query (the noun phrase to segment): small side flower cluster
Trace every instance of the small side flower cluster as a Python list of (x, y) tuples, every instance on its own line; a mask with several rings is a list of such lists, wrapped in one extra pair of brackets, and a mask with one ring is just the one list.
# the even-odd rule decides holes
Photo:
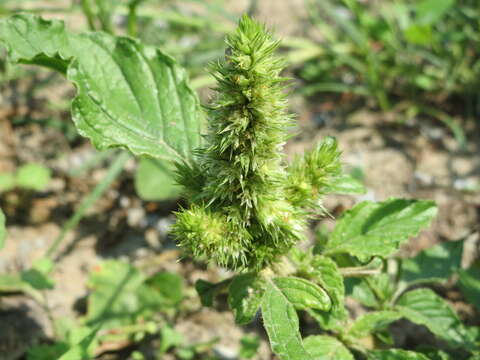
[(196, 164), (178, 164), (178, 182), (185, 187), (186, 195), (191, 203), (190, 207), (178, 212), (173, 232), (180, 244), (196, 256), (204, 256), (222, 266), (232, 269), (259, 270), (271, 264), (304, 237), (306, 222), (312, 209), (320, 209), (318, 199), (329, 179), (339, 171), (338, 153), (335, 141), (329, 140), (287, 167), (282, 162), (284, 145), (293, 119), (286, 112), (287, 104), (284, 92), (284, 78), (279, 76), (284, 63), (273, 54), (279, 44), (263, 26), (244, 15), (235, 33), (227, 37), (227, 48), (225, 60), (213, 65), (213, 74), (218, 82), (215, 99), (208, 109), (208, 134), (206, 138), (207, 145), (198, 151)]

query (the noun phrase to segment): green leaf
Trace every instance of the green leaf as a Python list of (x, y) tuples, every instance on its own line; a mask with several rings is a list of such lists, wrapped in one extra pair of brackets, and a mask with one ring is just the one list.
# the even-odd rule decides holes
[(254, 357), (257, 353), (260, 346), (260, 337), (256, 335), (244, 335), (240, 340), (240, 346), (239, 355), (240, 359), (250, 359)]
[(417, 4), (416, 9), (417, 22), (424, 24), (434, 24), (438, 22), (455, 4), (455, 0), (423, 0)]
[(161, 342), (160, 340), (159, 354), (161, 355), (167, 352), (170, 348), (178, 346), (183, 344), (185, 340), (181, 334), (173, 329), (172, 327), (167, 324), (160, 329)]
[(473, 304), (480, 312), (480, 267), (476, 266), (473, 266), (468, 269), (460, 271), (459, 284), (461, 289), (469, 303)]
[(84, 335), (79, 339), (78, 343), (74, 344), (70, 349), (59, 358), (59, 360), (88, 360), (92, 359), (94, 350), (97, 344), (96, 336), (100, 327), (100, 326), (95, 327), (97, 328), (91, 329), (87, 327), (82, 327), (80, 333), (77, 335)]
[(40, 345), (31, 347), (27, 351), (27, 360), (44, 360), (59, 359), (76, 360), (91, 359), (94, 357), (93, 353), (97, 344), (95, 337), (97, 331), (86, 327), (75, 327), (69, 331), (68, 342), (63, 341), (55, 343), (51, 345)]
[(328, 289), (328, 293), (332, 301), (332, 310), (334, 313), (336, 309), (344, 309), (344, 287), (343, 278), (335, 262), (329, 258), (321, 256), (315, 256), (311, 264), (316, 275), (316, 279), (324, 289)]
[(170, 199), (178, 197), (181, 192), (181, 187), (176, 184), (173, 165), (169, 162), (148, 158), (142, 157), (139, 161), (138, 167), (135, 173), (135, 188), (137, 193), (143, 200), (154, 201), (158, 201)]
[(38, 191), (43, 191), (46, 187), (50, 181), (51, 177), (51, 170), (42, 165), (38, 164), (24, 164), (19, 168), (16, 174), (16, 185), (22, 188), (27, 189)]
[(15, 292), (22, 291), (22, 286), (23, 288), (24, 284), (20, 277), (16, 274), (15, 275), (11, 274), (1, 274), (0, 277), (0, 293), (3, 292)]
[(235, 276), (230, 285), (229, 288), (228, 302), (230, 307), (233, 311), (236, 323), (242, 325), (250, 323), (254, 318), (257, 312), (260, 307), (264, 290), (265, 282), (258, 274), (252, 273), (248, 273)]
[(317, 285), (305, 279), (294, 277), (278, 277), (273, 279), (273, 281), (291, 304), (298, 310), (314, 309), (324, 311), (328, 311), (331, 309), (332, 303), (330, 298), (326, 291)]
[(21, 279), (21, 274), (10, 275), (12, 274), (0, 274), (0, 296), (2, 292), (10, 293), (15, 292), (22, 292), (28, 295), (34, 299), (39, 303), (44, 303), (44, 298), (41, 292), (33, 287), (29, 284)]
[(452, 345), (457, 345), (459, 346), (468, 345), (469, 341), (467, 337), (466, 329), (464, 328), (457, 315), (447, 302), (440, 297), (430, 289), (416, 289), (405, 293), (400, 297), (397, 303), (396, 308), (403, 316), (414, 323), (426, 326), (431, 332)]
[(432, 27), (429, 25), (413, 24), (404, 30), (405, 39), (412, 44), (421, 45), (427, 45), (433, 42), (433, 36)]
[(200, 279), (195, 282), (195, 288), (200, 298), (202, 306), (211, 307), (213, 306), (213, 301), (219, 290), (219, 284), (213, 283)]
[(272, 281), (268, 281), (266, 286), (266, 290), (261, 305), (264, 323), (270, 342), (271, 347), (274, 353), (278, 355), (281, 360), (314, 360), (314, 358), (308, 353), (303, 344), (299, 330), (299, 320), (294, 306), (277, 286)]
[(414, 257), (403, 261), (402, 268), (401, 279), (409, 283), (436, 282), (442, 282), (446, 281), (456, 272), (460, 269), (463, 251), (463, 241), (448, 241), (425, 250)]
[(429, 359), (432, 360), (451, 360), (452, 358), (445, 352), (444, 351), (433, 348), (421, 346), (421, 347), (416, 349), (424, 355)]
[(338, 222), (325, 248), (325, 252), (329, 254), (340, 253), (348, 253), (363, 259), (367, 259), (372, 256), (381, 256), (385, 257), (396, 251), (400, 244), (416, 234), (430, 223), (438, 210), (432, 201), (422, 201), (399, 199), (390, 199), (383, 202), (377, 203), (366, 201), (360, 203), (343, 215)]
[(374, 276), (370, 276), (364, 279), (348, 279), (347, 284), (349, 283), (352, 287), (351, 296), (365, 306), (378, 309), (382, 308), (382, 304), (389, 303), (391, 300), (395, 291), (394, 283), (391, 277), (385, 273)]
[(88, 285), (92, 291), (88, 298), (86, 320), (86, 325), (102, 324), (102, 328), (113, 328), (134, 323), (136, 322), (138, 317), (144, 316), (150, 312), (157, 310), (164, 305), (164, 298), (155, 290), (151, 287), (145, 284), (146, 276), (130, 264), (121, 261), (109, 260), (98, 266), (90, 275), (88, 281)]
[(340, 341), (333, 337), (329, 336), (320, 336), (310, 336), (304, 339), (304, 345), (308, 352), (312, 355), (313, 359), (318, 360), (354, 360), (353, 356), (347, 348)]
[(104, 149), (110, 147), (123, 147), (138, 155), (146, 155), (159, 159), (179, 161), (188, 161), (194, 149), (200, 145), (200, 115), (198, 97), (188, 85), (185, 70), (178, 66), (174, 60), (157, 49), (143, 45), (133, 39), (122, 37), (115, 37), (102, 33), (92, 33), (77, 35), (67, 32), (62, 21), (47, 21), (33, 15), (15, 15), (0, 23), (0, 40), (6, 44), (10, 57), (13, 61), (33, 63), (52, 67), (58, 70), (67, 64), (67, 79), (73, 82), (77, 89), (77, 94), (72, 103), (73, 119), (81, 135), (89, 137), (98, 149)]
[(358, 180), (352, 176), (347, 174), (343, 174), (343, 175), (335, 179), (334, 183), (330, 185), (326, 191), (327, 193), (340, 194), (366, 194), (366, 189), (362, 183)]
[(473, 339), (478, 343), (480, 343), (480, 327), (470, 326), (466, 327), (466, 328), (469, 338)]
[(6, 223), (5, 217), (2, 210), (0, 208), (0, 250), (5, 246), (6, 232), (6, 227), (5, 223)]
[(121, 261), (109, 260), (101, 264), (93, 270), (88, 279), (88, 285), (92, 292), (88, 299), (87, 323), (99, 321), (103, 318), (109, 318), (122, 317), (126, 315), (130, 315), (133, 311), (137, 310), (139, 306), (136, 292), (145, 280), (145, 276), (130, 264)]
[(0, 192), (4, 192), (12, 190), (15, 186), (15, 177), (13, 173), (0, 173)]
[(37, 270), (43, 274), (47, 275), (53, 271), (55, 265), (52, 260), (46, 257), (42, 257), (33, 262), (32, 267), (33, 268)]
[(313, 309), (307, 309), (307, 312), (317, 320), (324, 329), (340, 330), (344, 326), (343, 322), (346, 318), (346, 313), (344, 305), (345, 287), (344, 288), (343, 278), (335, 262), (329, 258), (315, 255), (306, 269), (300, 269), (304, 272), (307, 272), (314, 281), (318, 282), (321, 287), (328, 290), (328, 294), (331, 300), (332, 306), (329, 312), (320, 311)]
[(152, 288), (156, 290), (161, 296), (164, 300), (165, 304), (169, 306), (174, 306), (178, 304), (182, 301), (183, 297), (183, 287), (184, 283), (183, 279), (180, 275), (173, 273), (164, 271), (156, 274), (149, 278), (146, 283)]
[(78, 319), (68, 316), (58, 316), (60, 317), (55, 317), (54, 322), (54, 327), (57, 340), (58, 339), (65, 340), (69, 339), (70, 335), (73, 330), (74, 329), (78, 327)]
[(37, 62), (56, 70), (65, 72), (67, 66), (74, 50), (70, 48), (69, 39), (64, 27), (64, 23), (59, 21), (48, 21), (35, 16), (27, 15), (16, 15), (0, 22), (0, 40), (6, 45), (11, 61), (33, 63)]
[(356, 278), (346, 278), (345, 281), (346, 292), (347, 296), (350, 296), (359, 302), (363, 305), (370, 308), (379, 309), (380, 305), (374, 293), (367, 284), (364, 279)]
[(395, 349), (391, 350), (387, 350), (375, 351), (369, 352), (368, 359), (371, 360), (430, 360), (426, 356), (420, 353), (410, 351)]
[(50, 259), (46, 258), (40, 258), (33, 263), (31, 268), (22, 272), (20, 276), (23, 282), (38, 290), (53, 289), (55, 283), (53, 279), (49, 277), (49, 273), (53, 270), (54, 264)]
[(377, 312), (371, 312), (364, 315), (355, 320), (351, 327), (348, 331), (348, 335), (349, 335), (355, 338), (362, 338), (374, 333), (384, 330), (390, 323), (397, 320), (403, 316), (399, 313), (394, 311), (379, 311)]
[(46, 360), (57, 359), (69, 349), (69, 345), (63, 342), (59, 342), (51, 345), (38, 345), (28, 348), (26, 356), (27, 360)]

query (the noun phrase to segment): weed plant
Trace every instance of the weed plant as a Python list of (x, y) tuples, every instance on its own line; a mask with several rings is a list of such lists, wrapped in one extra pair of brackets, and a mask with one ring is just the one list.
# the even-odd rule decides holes
[[(33, 15), (16, 15), (0, 22), (0, 40), (6, 45), (11, 62), (40, 65), (62, 73), (77, 89), (71, 108), (73, 121), (80, 134), (90, 139), (98, 149), (121, 148), (136, 156), (147, 156), (177, 169), (177, 180), (189, 205), (177, 212), (177, 221), (172, 231), (186, 255), (230, 269), (232, 276), (214, 284), (200, 279), (195, 285), (204, 306), (214, 306), (217, 294), (226, 293), (237, 324), (244, 325), (261, 318), (273, 351), (281, 360), (350, 359), (479, 359), (480, 328), (464, 324), (446, 300), (426, 285), (457, 277), (459, 285), (477, 307), (480, 288), (477, 281), (478, 263), (467, 269), (461, 269), (462, 242), (442, 244), (408, 260), (392, 259), (400, 245), (429, 225), (438, 210), (433, 202), (392, 198), (382, 202), (362, 201), (340, 216), (332, 233), (320, 235), (310, 247), (297, 247), (300, 242), (307, 243), (306, 232), (310, 219), (326, 215), (321, 199), (328, 194), (362, 187), (342, 173), (338, 143), (330, 137), (289, 163), (283, 158), (283, 146), (293, 119), (288, 113), (284, 79), (280, 75), (284, 62), (274, 54), (279, 43), (265, 27), (246, 16), (242, 17), (235, 32), (227, 36), (225, 58), (211, 67), (217, 82), (216, 95), (204, 114), (183, 68), (171, 57), (160, 50), (128, 37), (115, 36), (106, 32), (71, 33), (61, 21), (49, 21)], [(28, 351), (28, 359), (93, 359), (102, 346), (113, 340), (134, 343), (156, 335), (160, 337), (157, 359), (172, 351), (179, 359), (216, 358), (208, 351), (212, 344), (187, 344), (172, 327), (176, 314), (182, 311), (183, 281), (178, 275), (164, 272), (149, 275), (128, 263), (111, 259), (91, 272), (89, 279), (90, 292), (85, 316), (74, 321), (51, 319), (57, 331), (54, 343), (36, 346)], [(58, 239), (42, 258), (35, 261), (31, 268), (17, 274), (7, 274), (0, 277), (0, 293), (25, 292), (48, 310), (48, 290), (55, 286), (51, 274), (55, 266), (53, 255), (60, 243)], [(440, 340), (441, 347), (397, 348), (389, 324), (404, 319), (425, 327)], [(365, 306), (365, 315), (351, 319), (344, 303), (348, 294)], [(317, 322), (317, 335), (301, 335), (299, 314)], [(122, 168), (129, 155), (125, 152), (119, 155), (108, 172), (110, 181)], [(241, 356), (252, 357), (258, 340), (244, 337)], [(0, 211), (0, 248), (5, 240), (5, 219)], [(144, 355), (137, 350), (131, 357), (141, 359)]]

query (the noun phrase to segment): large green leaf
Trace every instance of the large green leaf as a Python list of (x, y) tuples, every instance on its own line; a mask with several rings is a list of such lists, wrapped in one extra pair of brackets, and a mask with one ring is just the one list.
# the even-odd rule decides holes
[(1, 250), (4, 246), (6, 236), (5, 217), (1, 209), (0, 210), (0, 248)]
[(472, 266), (472, 267), (466, 270), (460, 270), (459, 284), (462, 291), (469, 302), (473, 305), (480, 311), (480, 267), (476, 266)]
[(348, 332), (348, 335), (355, 338), (360, 338), (365, 337), (376, 332), (383, 330), (392, 322), (397, 320), (403, 316), (395, 311), (379, 311), (375, 312), (368, 313), (362, 316), (355, 320)]
[(395, 349), (387, 350), (373, 351), (369, 353), (368, 358), (370, 360), (430, 360), (426, 356), (420, 353), (410, 351)]
[(305, 347), (315, 360), (354, 360), (353, 356), (347, 348), (340, 341), (333, 337), (329, 336), (310, 336), (304, 339), (304, 345)]
[(432, 247), (421, 252), (416, 256), (412, 258), (404, 260), (402, 264), (402, 272), (401, 279), (409, 283), (434, 282), (448, 281), (449, 277), (460, 269), (463, 251), (463, 241), (449, 241)]
[(396, 310), (400, 312), (404, 317), (415, 323), (426, 326), (429, 330), (440, 338), (455, 346), (466, 346), (470, 343), (466, 329), (463, 326), (454, 310), (449, 305), (449, 304), (430, 289), (416, 289), (416, 290), (405, 292), (399, 299), (396, 306)]
[(267, 332), (273, 352), (277, 354), (281, 360), (314, 360), (314, 358), (308, 353), (303, 344), (299, 330), (299, 320), (294, 306), (272, 280), (266, 283), (266, 291), (263, 297), (261, 306), (265, 328)]
[(158, 201), (170, 199), (178, 197), (181, 191), (181, 187), (176, 184), (173, 165), (169, 162), (160, 160), (142, 157), (139, 161), (138, 167), (135, 173), (135, 187), (137, 193), (142, 199), (152, 201)]
[(329, 254), (340, 253), (345, 253), (365, 259), (374, 256), (387, 256), (393, 253), (402, 242), (415, 235), (423, 228), (427, 226), (436, 214), (437, 209), (433, 201), (422, 201), (399, 199), (391, 199), (378, 203), (367, 201), (360, 203), (350, 210), (346, 212), (338, 222), (325, 248), (325, 252)]
[(235, 276), (230, 285), (229, 288), (228, 302), (235, 316), (235, 321), (239, 324), (247, 324), (252, 321), (260, 307), (263, 294), (264, 285), (265, 285), (264, 281), (258, 274), (252, 273), (248, 273)]
[(273, 279), (273, 281), (277, 287), (281, 290), (289, 302), (291, 302), (297, 310), (315, 309), (317, 310), (328, 311), (331, 309), (332, 303), (330, 298), (326, 291), (317, 285), (305, 279), (294, 277), (278, 277)]
[(10, 57), (13, 61), (45, 65), (60, 71), (65, 70), (67, 78), (74, 83), (78, 92), (72, 103), (73, 119), (80, 133), (89, 138), (100, 149), (111, 147), (125, 147), (137, 155), (146, 155), (163, 160), (188, 161), (192, 152), (200, 143), (200, 114), (197, 96), (187, 84), (186, 72), (171, 58), (155, 48), (146, 46), (132, 39), (123, 37), (115, 37), (102, 33), (92, 33), (76, 35), (66, 31), (62, 21), (47, 21), (33, 15), (16, 15), (0, 22), (0, 40), (6, 44)]
[(65, 72), (69, 63), (70, 58), (73, 57), (74, 50), (71, 46), (69, 36), (65, 29), (64, 23), (60, 21), (50, 21), (31, 15), (15, 15), (0, 22), (0, 40), (6, 45), (10, 59), (14, 62), (27, 63), (31, 63), (49, 67), (61, 72)]

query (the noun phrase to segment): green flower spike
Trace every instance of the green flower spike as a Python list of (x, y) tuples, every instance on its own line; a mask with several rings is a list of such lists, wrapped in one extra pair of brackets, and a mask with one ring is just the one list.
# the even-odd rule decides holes
[[(213, 65), (213, 74), (218, 82), (215, 99), (208, 109), (208, 124), (207, 145), (198, 152), (197, 163), (193, 165), (185, 164), (178, 165), (178, 182), (184, 186), (191, 204), (190, 208), (177, 212), (177, 222), (173, 229), (173, 233), (181, 245), (196, 256), (205, 256), (223, 266), (233, 269), (259, 270), (269, 265), (286, 253), (294, 244), (303, 238), (309, 210), (318, 207), (319, 186), (326, 184), (331, 168), (338, 169), (338, 154), (335, 141), (330, 140), (326, 147), (321, 146), (303, 158), (297, 160), (287, 169), (282, 162), (283, 148), (292, 119), (286, 112), (287, 104), (284, 92), (284, 79), (279, 76), (284, 63), (273, 55), (279, 44), (263, 26), (243, 15), (236, 31), (226, 38), (228, 47), (225, 60)], [(327, 149), (331, 156), (326, 159), (322, 158)]]

